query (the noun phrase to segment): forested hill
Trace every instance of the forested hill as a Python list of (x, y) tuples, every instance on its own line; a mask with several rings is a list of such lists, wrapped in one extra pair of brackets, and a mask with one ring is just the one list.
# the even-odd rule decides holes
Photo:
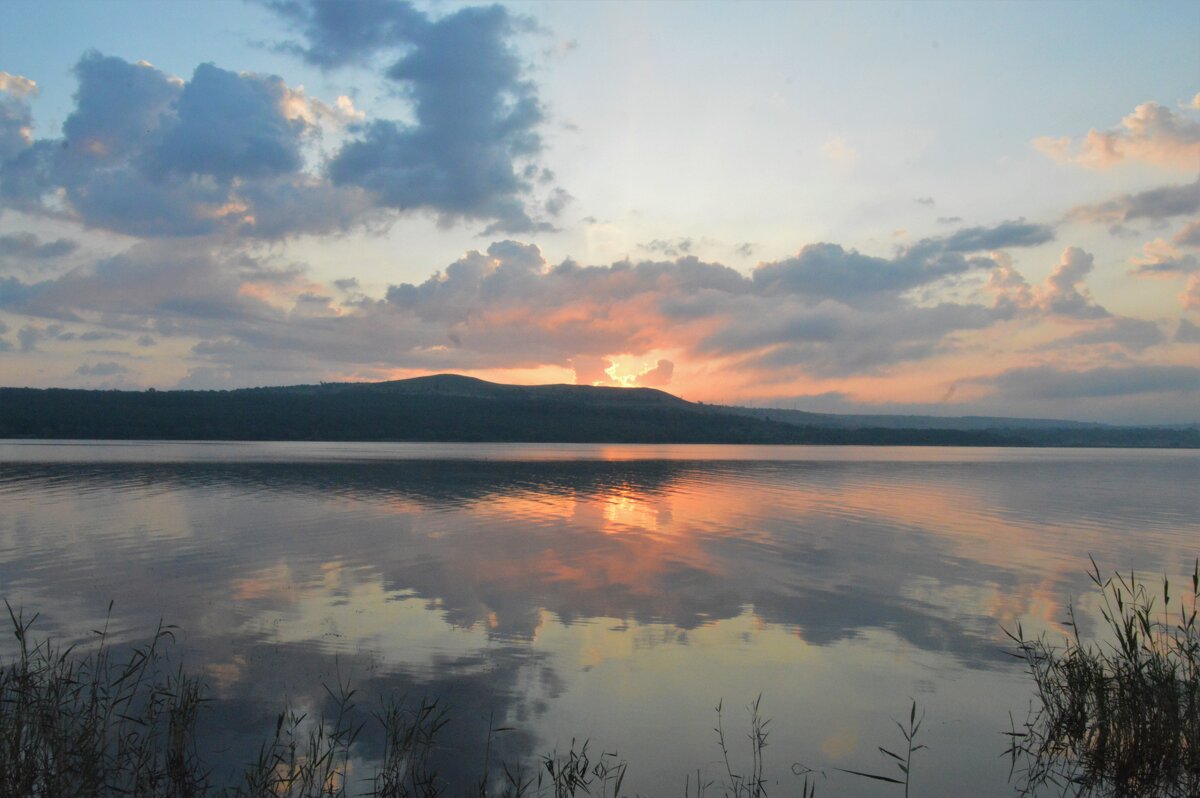
[(1083, 426), (1024, 429), (929, 429), (834, 425), (752, 415), (686, 401), (662, 391), (565, 385), (525, 386), (501, 385), (454, 374), (378, 383), (343, 383), (220, 391), (119, 391), (0, 388), (0, 438), (195, 440), (458, 441), (665, 443), (798, 443), (829, 444), (1147, 446), (1200, 448), (1200, 430)]

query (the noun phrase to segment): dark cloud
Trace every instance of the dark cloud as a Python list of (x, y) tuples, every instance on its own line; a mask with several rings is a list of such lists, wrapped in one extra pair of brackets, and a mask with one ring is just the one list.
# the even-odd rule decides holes
[(814, 298), (828, 298), (851, 304), (869, 303), (974, 270), (994, 267), (996, 263), (989, 257), (967, 256), (979, 251), (1038, 245), (1054, 239), (1054, 232), (1051, 227), (1018, 221), (1005, 221), (996, 227), (978, 227), (961, 230), (946, 237), (926, 238), (900, 250), (894, 258), (871, 256), (833, 244), (824, 243), (807, 246), (791, 259), (761, 266), (754, 271), (754, 281), (759, 290), (794, 292)]
[[(1049, 225), (1031, 224), (1020, 219), (1015, 221), (1006, 221), (994, 227), (976, 227), (960, 230), (943, 239), (934, 239), (946, 252), (959, 252), (964, 253), (1020, 247), (1037, 246), (1054, 240), (1055, 236), (1054, 229)], [(919, 242), (916, 247), (920, 247), (926, 242)]]
[(290, 174), (301, 169), (300, 140), (307, 124), (301, 119), (287, 119), (283, 109), (287, 88), (278, 77), (239, 74), (220, 69), (211, 64), (201, 64), (178, 96), (170, 124), (162, 132), (161, 139), (145, 154), (149, 173), (156, 177), (166, 174), (207, 175), (223, 182), (237, 178), (252, 179)]
[(52, 241), (43, 242), (36, 236), (30, 233), (16, 233), (18, 234), (0, 235), (0, 259), (5, 257), (36, 260), (49, 260), (69, 254), (75, 251), (78, 246), (76, 242), (69, 239), (59, 238)]
[(365, 64), (382, 51), (389, 51), (420, 36), (430, 25), (428, 18), (409, 3), (395, 0), (312, 0), (308, 2), (293, 0), (271, 0), (265, 4), (298, 26), (305, 43), (287, 43), (284, 48), (300, 55), (309, 63), (326, 69), (353, 64)]
[[(502, 6), (467, 7), (435, 20), (419, 18), (406, 3), (334, 4), (303, 5), (287, 12), (292, 18), (304, 18), (303, 29), (311, 45), (302, 52), (326, 66), (350, 59), (358, 35), (363, 53), (388, 49), (401, 55), (385, 72), (388, 78), (401, 84), (412, 103), (415, 124), (407, 125), (389, 120), (372, 121), (359, 139), (349, 142), (330, 160), (329, 174), (335, 184), (365, 188), (384, 206), (403, 211), (418, 209), (434, 211), (446, 225), (460, 219), (492, 220), (487, 232), (527, 232), (550, 228), (528, 216), (523, 198), (530, 190), (540, 170), (532, 164), (517, 165), (539, 153), (542, 145), (537, 129), (544, 117), (534, 83), (524, 78), (520, 58), (507, 42), (519, 26)], [(330, 42), (327, 55), (315, 55), (322, 42)], [(383, 29), (369, 29), (369, 20), (382, 20)]]
[[(284, 116), (286, 87), (279, 78), (231, 73), (206, 63), (197, 68), (190, 83), (173, 78), (152, 66), (90, 52), (74, 68), (79, 85), (73, 110), (62, 126), (63, 138), (39, 140), (0, 167), (0, 192), (9, 205), (28, 211), (56, 215), (58, 202), (86, 225), (138, 236), (192, 236), (232, 230), (253, 234), (278, 235), (303, 229), (315, 233), (347, 220), (335, 215), (314, 229), (313, 214), (298, 214), (293, 206), (274, 201), (281, 191), (269, 187), (295, 185), (301, 178), (300, 140), (307, 123)], [(291, 226), (256, 226), (257, 217), (294, 219)]]
[(1178, 216), (1200, 212), (1200, 179), (1188, 184), (1163, 186), (1134, 194), (1127, 194), (1099, 204), (1076, 207), (1068, 213), (1068, 218), (1111, 223), (1121, 223), (1139, 220), (1159, 221)]
[[(201, 64), (186, 82), (152, 67), (89, 51), (74, 68), (79, 88), (59, 139), (30, 140), (28, 103), (0, 91), (0, 197), (7, 206), (50, 216), (69, 215), (87, 225), (141, 237), (198, 236), (220, 233), (270, 238), (336, 232), (397, 210), (434, 212), (445, 225), (463, 219), (488, 222), (486, 232), (529, 232), (555, 229), (553, 225), (530, 215), (532, 189), (553, 175), (533, 161), (542, 148), (538, 127), (544, 119), (535, 84), (525, 78), (521, 61), (509, 41), (522, 25), (500, 6), (463, 8), (434, 20), (402, 2), (280, 3), (272, 6), (298, 25), (309, 44), (291, 48), (312, 62), (329, 68), (385, 50), (393, 60), (385, 73), (411, 103), (413, 124), (384, 119), (361, 123), (357, 111), (331, 107), (290, 88), (277, 76), (229, 72), (211, 64)], [(328, 157), (319, 170), (305, 162), (309, 140), (327, 124), (346, 125), (357, 135)], [(549, 186), (537, 213), (555, 217), (572, 198), (565, 189)]]
[(940, 241), (929, 239), (891, 259), (865, 255), (835, 244), (823, 243), (806, 246), (796, 256), (782, 261), (760, 264), (753, 273), (755, 288), (761, 292), (780, 292), (802, 295), (813, 300), (832, 299), (849, 304), (861, 304), (885, 300), (910, 289), (974, 269), (990, 267), (994, 264), (986, 258), (969, 259), (958, 253), (946, 252)]

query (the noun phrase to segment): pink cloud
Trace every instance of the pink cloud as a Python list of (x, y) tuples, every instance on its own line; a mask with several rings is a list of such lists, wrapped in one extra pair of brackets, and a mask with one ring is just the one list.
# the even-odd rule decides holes
[(1167, 168), (1177, 168), (1192, 171), (1200, 168), (1200, 122), (1153, 101), (1138, 105), (1133, 112), (1122, 119), (1120, 126), (1106, 131), (1091, 130), (1082, 140), (1076, 141), (1069, 137), (1039, 137), (1033, 141), (1034, 147), (1053, 160), (1094, 169), (1106, 169), (1124, 161), (1144, 162)]

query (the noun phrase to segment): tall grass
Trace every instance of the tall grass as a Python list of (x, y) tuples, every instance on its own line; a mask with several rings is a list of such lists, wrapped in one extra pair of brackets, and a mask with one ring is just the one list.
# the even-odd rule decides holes
[(1042, 637), (1026, 639), (1020, 626), (1010, 634), (1035, 686), (1037, 699), (1022, 727), (1012, 726), (1010, 752), (1019, 792), (1028, 795), (1051, 784), (1065, 794), (1116, 796), (1200, 796), (1200, 626), (1197, 622), (1197, 605), (1200, 598), (1200, 559), (1192, 567), (1190, 599), (1172, 603), (1169, 580), (1163, 579), (1161, 606), (1156, 607), (1159, 596), (1131, 573), (1104, 578), (1093, 559), (1090, 578), (1102, 596), (1101, 613), (1112, 638), (1104, 642), (1083, 641), (1072, 606), (1067, 616), (1071, 636), (1059, 647)]

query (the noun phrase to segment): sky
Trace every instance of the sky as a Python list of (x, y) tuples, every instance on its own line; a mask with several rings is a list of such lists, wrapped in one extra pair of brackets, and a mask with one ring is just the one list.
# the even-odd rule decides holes
[(0, 386), (217, 389), (461, 373), (501, 382), (598, 384), (657, 387), (693, 401), (847, 412), (1048, 417), (1127, 423), (1200, 423), (1200, 7), (1192, 3), (919, 3), (517, 2), (500, 5), (387, 1), (37, 2), (10, 0), (0, 13)]

